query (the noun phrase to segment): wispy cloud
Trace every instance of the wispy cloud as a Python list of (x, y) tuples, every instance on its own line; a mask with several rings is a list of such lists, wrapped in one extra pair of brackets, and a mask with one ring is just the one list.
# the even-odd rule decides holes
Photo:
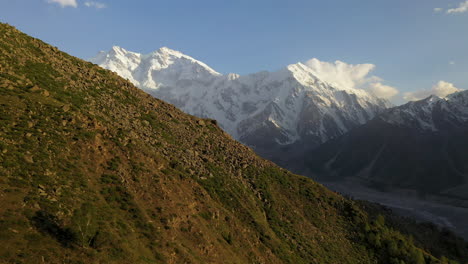
[(371, 64), (357, 64), (355, 65), (346, 63), (341, 61), (337, 61), (333, 63), (328, 62), (324, 62), (314, 58), (305, 63), (319, 78), (333, 85), (338, 88), (345, 89), (363, 89), (381, 98), (390, 99), (399, 93), (399, 92), (396, 88), (382, 84), (383, 80), (376, 76), (371, 75), (371, 72), (375, 69), (375, 65)]
[(63, 8), (68, 6), (76, 8), (78, 5), (76, 0), (47, 0), (48, 3), (55, 3), (59, 4)]
[(455, 65), (457, 63), (454, 61), (450, 61), (449, 64), (451, 65)]
[(107, 5), (103, 3), (99, 2), (92, 1), (88, 1), (83, 4), (87, 7), (92, 7), (98, 9), (108, 8), (107, 7)]
[(435, 8), (432, 10), (436, 13), (439, 13), (443, 11), (443, 8)]
[(371, 93), (380, 98), (389, 99), (390, 99), (396, 96), (399, 92), (397, 89), (391, 86), (385, 85), (379, 82), (374, 82), (376, 83), (370, 83), (368, 89)]
[(452, 8), (447, 10), (446, 12), (447, 14), (451, 14), (464, 13), (468, 11), (468, 0), (467, 1), (460, 3), (458, 7), (456, 8)]
[(443, 81), (439, 81), (437, 84), (432, 87), (432, 89), (426, 90), (421, 90), (413, 92), (405, 93), (404, 95), (404, 99), (408, 101), (415, 101), (423, 99), (428, 97), (431, 95), (435, 95), (443, 98), (451, 94), (459, 91), (462, 90), (454, 86), (454, 84), (447, 82)]

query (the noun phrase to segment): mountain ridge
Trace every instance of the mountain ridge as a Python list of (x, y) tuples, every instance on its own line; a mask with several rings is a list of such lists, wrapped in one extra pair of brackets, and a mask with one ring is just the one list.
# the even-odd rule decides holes
[(435, 95), (432, 95), (422, 100), (409, 102), (401, 106), (390, 109), (377, 118), (380, 118), (386, 122), (397, 125), (408, 126), (415, 125), (421, 130), (437, 131), (446, 130), (451, 127), (456, 126), (468, 121), (468, 111), (467, 107), (468, 95), (465, 91), (460, 91), (451, 94), (444, 98), (441, 98)]
[[(204, 64), (194, 59), (191, 64), (175, 63), (162, 70), (157, 62), (147, 60), (133, 66), (126, 62), (116, 64), (122, 58), (113, 56), (111, 52), (107, 52), (105, 60), (102, 54), (90, 61), (113, 71), (135, 83), (140, 88), (156, 97), (172, 103), (187, 113), (217, 120), (221, 126), (236, 139), (254, 148), (257, 152), (279, 164), (286, 165), (284, 157), (301, 155), (297, 153), (289, 153), (292, 148), (287, 146), (294, 144), (313, 148), (330, 139), (339, 136), (353, 128), (366, 122), (391, 105), (389, 102), (378, 98), (361, 89), (334, 86), (321, 80), (313, 70), (302, 63), (292, 64), (275, 72), (261, 72), (243, 76), (233, 74), (221, 75)], [(132, 57), (136, 53), (128, 52), (128, 56)], [(150, 54), (159, 54), (159, 50)], [(172, 50), (171, 53), (181, 54)]]
[(389, 109), (366, 124), (353, 130), (332, 142), (326, 143), (310, 154), (309, 167), (319, 175), (328, 174), (338, 178), (349, 177), (356, 177), (363, 178), (383, 187), (394, 187), (407, 188), (425, 193), (454, 195), (467, 200), (468, 182), (468, 170), (465, 150), (468, 146), (466, 133), (468, 129), (468, 91), (461, 91), (450, 95), (446, 98), (431, 96), (419, 101), (410, 102), (401, 106)]

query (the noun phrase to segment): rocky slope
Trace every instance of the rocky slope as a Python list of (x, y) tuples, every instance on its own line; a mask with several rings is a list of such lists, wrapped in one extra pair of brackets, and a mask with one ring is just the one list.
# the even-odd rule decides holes
[(295, 175), (257, 156), (253, 151), (229, 137), (211, 120), (196, 118), (183, 113), (173, 106), (148, 95), (113, 73), (68, 55), (7, 25), (0, 24), (0, 242), (0, 263), (403, 263), (448, 263), (442, 255), (458, 261), (466, 261), (467, 245), (462, 241), (433, 229), (422, 229), (433, 237), (440, 237), (435, 242), (417, 238), (413, 240), (385, 222), (384, 217), (378, 214), (368, 214), (363, 207), (332, 192), (307, 178)]
[(468, 199), (468, 91), (462, 91), (443, 98), (432, 96), (420, 101), (412, 102), (388, 110), (368, 123), (335, 140), (325, 144), (309, 155), (308, 167), (314, 172), (327, 178), (331, 174), (334, 178), (356, 177), (376, 186), (384, 188), (402, 188), (415, 190), (424, 193), (433, 193), (453, 196)]
[[(330, 139), (341, 135), (350, 129), (366, 122), (391, 104), (386, 101), (375, 97), (362, 90), (343, 87), (339, 88), (322, 81), (316, 72), (302, 63), (291, 65), (276, 72), (264, 72), (243, 76), (235, 74), (222, 75), (201, 62), (179, 52), (164, 48), (146, 55), (131, 52), (119, 47), (114, 47), (109, 51), (100, 53), (90, 61), (107, 69), (112, 70), (154, 96), (169, 102), (186, 112), (199, 117), (207, 117), (217, 120), (222, 128), (235, 138), (252, 147), (263, 156), (283, 165), (289, 164), (304, 152)], [(291, 158), (287, 163), (285, 157)]]

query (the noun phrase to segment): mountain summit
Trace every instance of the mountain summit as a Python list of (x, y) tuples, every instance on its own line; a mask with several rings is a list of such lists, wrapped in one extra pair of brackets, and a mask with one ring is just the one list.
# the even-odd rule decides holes
[(390, 124), (426, 131), (440, 132), (459, 128), (468, 122), (468, 91), (461, 91), (449, 95), (445, 98), (441, 98), (437, 96), (432, 95), (422, 100), (411, 102), (401, 106), (390, 109), (384, 114), (378, 117), (382, 120)]
[(106, 52), (102, 51), (94, 58), (91, 61), (115, 72), (139, 86), (149, 89), (157, 89), (163, 86), (168, 86), (173, 84), (178, 79), (196, 80), (213, 76), (221, 75), (205, 64), (179, 52), (165, 47), (151, 53), (144, 55), (128, 51), (115, 45), (110, 51)]
[(292, 164), (285, 161), (285, 157), (298, 157), (307, 149), (313, 148), (330, 139), (341, 135), (357, 126), (365, 123), (390, 106), (390, 102), (378, 98), (363, 90), (334, 86), (320, 79), (312, 69), (301, 63), (290, 65), (276, 72), (261, 72), (244, 76), (234, 74), (222, 75), (205, 64), (179, 52), (164, 48), (145, 56), (115, 47), (108, 52), (102, 52), (90, 61), (113, 71), (126, 78), (145, 91), (160, 99), (170, 102), (187, 113), (201, 117), (207, 117), (217, 120), (222, 128), (235, 138), (255, 148), (257, 152), (281, 164)]

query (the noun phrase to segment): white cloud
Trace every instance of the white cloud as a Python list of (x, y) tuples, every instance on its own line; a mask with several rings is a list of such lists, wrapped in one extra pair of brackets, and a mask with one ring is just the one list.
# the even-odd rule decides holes
[(451, 94), (462, 90), (458, 88), (457, 88), (451, 83), (443, 81), (439, 81), (437, 84), (432, 87), (432, 89), (428, 90), (422, 90), (413, 92), (405, 93), (404, 95), (404, 99), (408, 101), (415, 101), (423, 99), (428, 97), (431, 95), (435, 95), (439, 97), (443, 98)]
[(439, 13), (443, 11), (443, 8), (435, 8), (433, 9), (435, 13)]
[(93, 7), (97, 9), (102, 9), (107, 7), (107, 5), (103, 3), (100, 2), (88, 1), (83, 4), (88, 7)]
[(341, 89), (363, 89), (381, 98), (390, 99), (400, 92), (393, 87), (382, 84), (382, 79), (376, 76), (370, 76), (370, 72), (375, 69), (375, 65), (371, 64), (360, 64), (354, 65), (339, 61), (333, 63), (327, 62), (323, 62), (314, 58), (305, 63), (319, 78)]
[(468, 0), (467, 1), (460, 3), (458, 7), (456, 8), (449, 9), (447, 10), (447, 14), (450, 14), (463, 13), (468, 11)]
[(389, 86), (381, 84), (383, 83), (376, 82), (378, 83), (371, 83), (369, 86), (369, 91), (378, 97), (388, 99), (393, 97), (397, 95), (399, 92), (396, 88)]
[(450, 61), (449, 64), (451, 65), (455, 65), (457, 63), (454, 61)]
[(68, 6), (76, 8), (78, 5), (76, 1), (77, 0), (49, 0), (46, 2), (51, 3), (56, 3), (58, 4), (62, 7), (66, 7)]

